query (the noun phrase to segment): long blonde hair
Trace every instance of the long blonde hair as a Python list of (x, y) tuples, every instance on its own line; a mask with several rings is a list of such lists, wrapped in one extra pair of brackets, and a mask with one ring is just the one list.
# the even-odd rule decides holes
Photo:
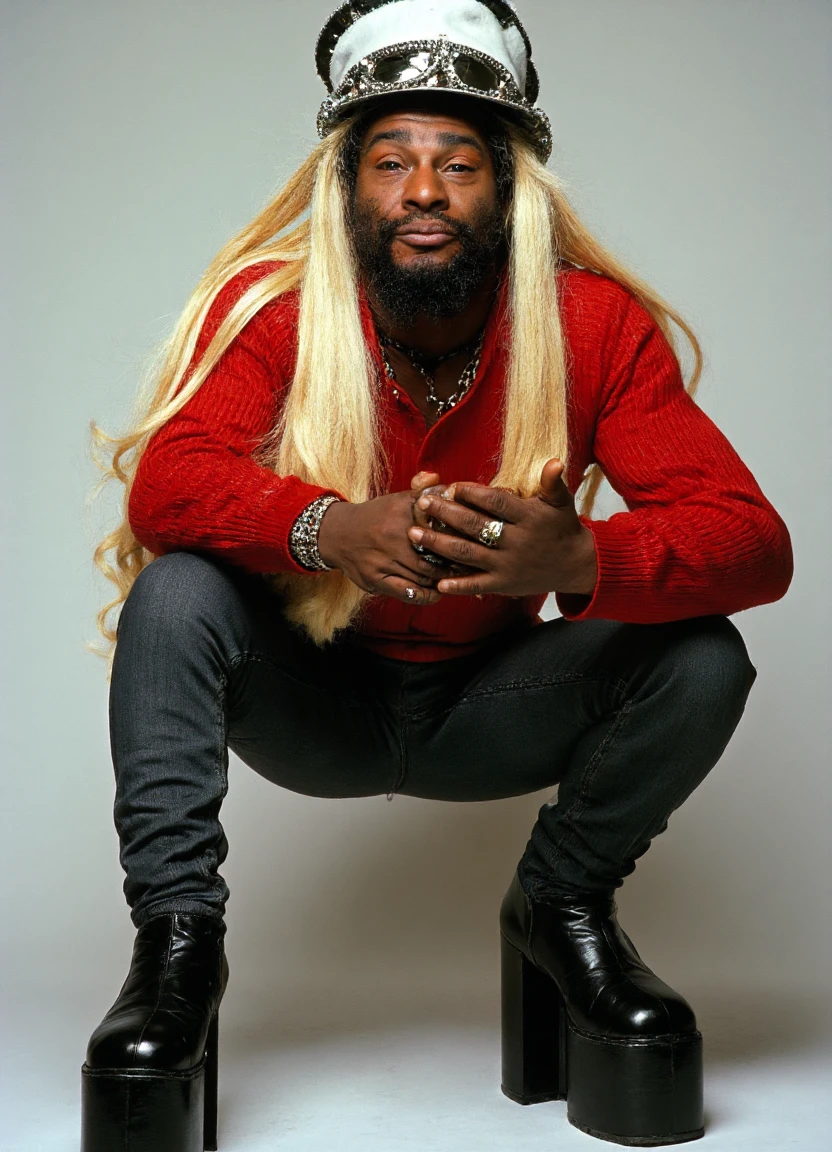
[[(284, 407), (256, 455), (277, 472), (341, 491), (350, 501), (365, 501), (382, 490), (384, 469), (378, 446), (373, 368), (360, 322), (358, 270), (348, 228), (347, 191), (343, 175), (344, 150), (355, 120), (347, 120), (322, 141), (257, 217), (219, 251), (196, 287), (169, 339), (161, 348), (131, 428), (122, 436), (110, 436), (92, 422), (93, 451), (104, 474), (95, 492), (113, 478), (124, 484), (121, 522), (97, 544), (94, 563), (117, 588), (117, 596), (99, 610), (97, 624), (110, 649), (95, 649), (112, 661), (117, 631), (107, 618), (125, 600), (138, 573), (154, 558), (133, 535), (126, 512), (137, 465), (153, 433), (174, 416), (198, 390), (231, 342), (264, 305), (284, 293), (299, 288), (299, 319), (296, 370)], [(630, 291), (650, 313), (678, 357), (671, 320), (684, 332), (694, 352), (694, 367), (686, 389), (693, 395), (702, 371), (702, 352), (694, 333), (678, 313), (646, 283), (604, 248), (577, 217), (557, 176), (542, 166), (520, 130), (504, 120), (514, 179), (507, 211), (510, 344), (502, 453), (494, 482), (528, 496), (536, 490), (543, 463), (556, 456), (568, 467), (567, 418), (569, 377), (558, 305), (556, 268), (561, 260), (610, 277)], [(284, 613), (320, 644), (354, 620), (366, 594), (338, 570), (305, 576), (278, 574), (269, 578), (282, 595)], [(243, 268), (266, 261), (282, 262), (247, 290), (225, 318), (198, 363), (191, 365), (202, 324), (220, 289)], [(581, 513), (589, 516), (604, 474), (592, 463), (581, 481)], [(110, 460), (101, 460), (94, 448), (106, 449)], [(338, 356), (333, 356), (332, 339), (337, 332)]]

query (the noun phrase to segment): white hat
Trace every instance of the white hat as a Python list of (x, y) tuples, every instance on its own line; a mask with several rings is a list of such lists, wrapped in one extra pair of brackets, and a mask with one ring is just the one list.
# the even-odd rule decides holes
[(539, 86), (529, 39), (512, 5), (503, 0), (349, 0), (334, 13), (320, 34), (316, 48), (316, 68), (330, 91), (318, 114), (318, 132), (322, 138), (360, 103), (407, 91), (450, 91), (495, 102), (526, 129), (540, 158), (545, 162), (552, 150), (551, 126), (544, 112), (534, 106)]

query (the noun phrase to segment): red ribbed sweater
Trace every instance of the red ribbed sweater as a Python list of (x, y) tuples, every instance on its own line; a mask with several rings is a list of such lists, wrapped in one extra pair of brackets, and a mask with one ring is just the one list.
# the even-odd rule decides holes
[[(599, 578), (593, 595), (556, 594), (558, 609), (570, 620), (604, 618), (637, 623), (660, 622), (706, 614), (729, 614), (783, 597), (794, 570), (790, 539), (785, 525), (725, 436), (685, 392), (676, 357), (649, 313), (623, 286), (604, 276), (565, 264), (558, 272), (560, 309), (570, 368), (568, 488), (575, 492), (588, 465), (596, 460), (629, 509), (602, 520), (581, 517), (595, 538)], [(268, 303), (237, 336), (197, 393), (152, 438), (139, 463), (129, 502), (128, 517), (137, 539), (154, 555), (185, 549), (219, 557), (253, 573), (304, 572), (289, 555), (288, 536), (295, 518), (315, 497), (333, 490), (275, 474), (253, 460), (251, 452), (272, 425), (292, 378), (296, 350), (297, 292)], [(390, 467), (389, 491), (405, 490), (419, 470), (439, 472), (443, 482), (464, 480), (488, 483), (495, 473), (500, 448), (507, 353), (506, 297), (503, 289), (489, 318), (479, 372), (467, 395), (428, 430), (416, 406), (386, 379), (371, 313), (362, 296), (363, 329), (380, 374), (381, 435)], [(387, 597), (371, 597), (357, 627), (362, 642), (385, 655), (408, 660), (441, 659), (473, 651), (484, 638), (527, 617), (536, 620), (546, 596), (446, 598), (435, 606), (415, 608)], [(257, 279), (276, 266), (272, 261), (243, 270), (222, 289), (203, 324), (192, 364), (197, 361), (235, 300)]]

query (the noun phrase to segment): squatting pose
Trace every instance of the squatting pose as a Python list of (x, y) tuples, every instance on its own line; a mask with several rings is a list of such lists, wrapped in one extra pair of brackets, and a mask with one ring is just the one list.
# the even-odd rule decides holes
[[(315, 797), (404, 795), (458, 802), (506, 798), (558, 786), (557, 802), (542, 805), (501, 906), (503, 1092), (521, 1104), (566, 1097), (569, 1121), (585, 1131), (625, 1145), (673, 1144), (703, 1135), (701, 1038), (691, 1006), (647, 967), (617, 921), (614, 893), (667, 821), (719, 760), (742, 715), (756, 672), (730, 614), (783, 597), (793, 573), (788, 529), (726, 438), (691, 398), (703, 362), (695, 335), (667, 302), (610, 254), (581, 223), (547, 164), (552, 142), (526, 32), (505, 0), (352, 0), (331, 16), (316, 45), (317, 68), (329, 91), (318, 116), (319, 144), (271, 203), (211, 262), (173, 333), (144, 417), (112, 446), (112, 474), (125, 484), (124, 520), (96, 552), (120, 593), (99, 618), (112, 647), (110, 722), (123, 885), (137, 933), (128, 981), (90, 1040), (83, 1076), (83, 1152), (189, 1152), (216, 1147), (217, 1012), (226, 986), (223, 804), (229, 749), (274, 784)], [(593, 498), (605, 475), (628, 510), (593, 520)], [(696, 369), (685, 383), (671, 321), (691, 340)], [(546, 595), (554, 594), (561, 618), (540, 621)]]

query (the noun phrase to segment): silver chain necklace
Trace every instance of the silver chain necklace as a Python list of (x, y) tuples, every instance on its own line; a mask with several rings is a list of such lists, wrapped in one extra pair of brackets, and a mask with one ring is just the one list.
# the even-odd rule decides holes
[[(435, 388), (435, 378), (427, 371), (423, 359), (417, 350), (409, 348), (386, 335), (379, 333), (379, 338), (385, 370), (389, 379), (395, 383), (396, 377), (386, 351), (387, 347), (392, 347), (401, 352), (424, 377), (427, 387), (426, 401), (436, 407), (437, 419), (460, 401), (470, 388), (478, 371), (484, 340), (484, 330), (479, 336), (471, 359), (463, 370), (455, 390), (450, 396), (443, 400), (437, 396)], [(457, 349), (434, 359), (437, 365), (457, 355), (461, 349)]]

